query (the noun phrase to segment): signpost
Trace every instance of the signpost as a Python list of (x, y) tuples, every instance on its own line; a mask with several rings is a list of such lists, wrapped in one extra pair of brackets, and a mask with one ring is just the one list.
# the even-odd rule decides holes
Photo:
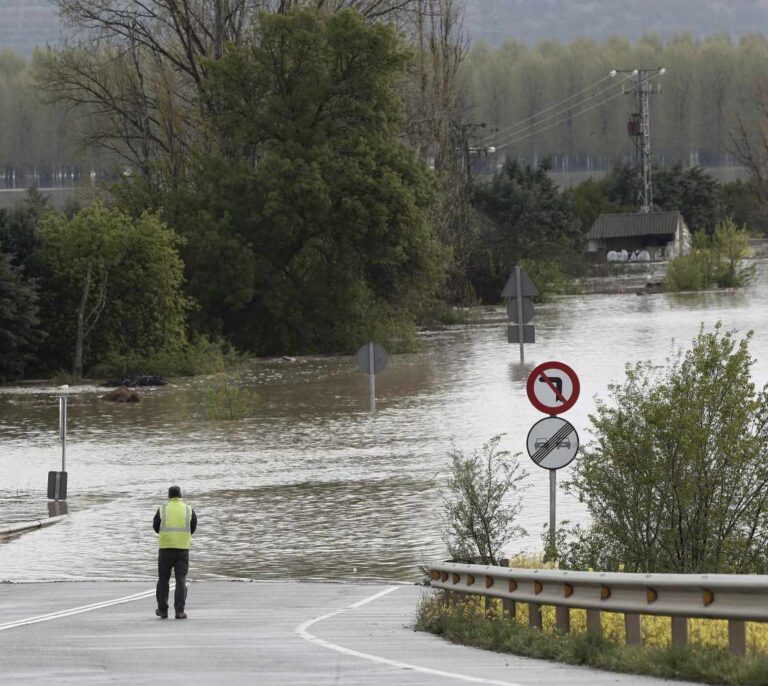
[(56, 501), (62, 500), (66, 500), (67, 494), (66, 450), (67, 428), (68, 409), (67, 404), (68, 399), (66, 394), (59, 397), (59, 433), (62, 449), (62, 466), (60, 472), (54, 471), (49, 471), (48, 476), (48, 499)]
[(524, 363), (524, 343), (535, 343), (535, 329), (532, 324), (528, 324), (532, 319), (534, 314), (533, 305), (529, 298), (539, 295), (539, 291), (523, 268), (518, 265), (513, 270), (502, 291), (502, 297), (507, 299), (507, 311), (510, 324), (508, 324), (508, 343), (519, 343), (520, 349), (520, 362)]
[(554, 550), (556, 543), (556, 471), (568, 465), (576, 456), (579, 446), (579, 439), (575, 428), (566, 420), (557, 416), (573, 407), (579, 397), (580, 385), (578, 377), (572, 368), (562, 362), (550, 361), (539, 365), (532, 371), (527, 380), (527, 394), (530, 401), (536, 409), (551, 416), (538, 421), (529, 431), (526, 443), (527, 452), (537, 466), (549, 470), (550, 500), (550, 514), (549, 521), (550, 545)]
[(386, 368), (388, 361), (388, 355), (385, 349), (372, 341), (360, 347), (356, 354), (356, 360), (358, 368), (369, 376), (370, 400), (371, 412), (375, 412), (376, 408), (375, 383), (375, 376), (384, 369)]

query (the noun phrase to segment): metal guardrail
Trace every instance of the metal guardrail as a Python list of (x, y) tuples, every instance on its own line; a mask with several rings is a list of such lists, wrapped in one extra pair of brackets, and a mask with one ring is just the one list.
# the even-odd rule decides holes
[(0, 530), (0, 540), (17, 536), (28, 531), (50, 526), (66, 519), (69, 515), (62, 515), (53, 517), (25, 522), (13, 525)]
[(536, 570), (442, 562), (428, 565), (432, 587), (448, 591), (448, 601), (456, 594), (469, 594), (501, 599), (506, 613), (514, 616), (518, 601), (529, 605), (529, 625), (541, 629), (541, 605), (556, 607), (557, 630), (570, 631), (570, 609), (583, 609), (587, 610), (587, 631), (601, 634), (601, 612), (625, 613), (626, 643), (637, 646), (641, 641), (640, 615), (658, 615), (671, 617), (673, 645), (684, 645), (687, 641), (689, 618), (728, 619), (729, 646), (732, 654), (746, 653), (746, 621), (768, 622), (768, 576), (744, 575), (647, 574), (587, 572), (542, 569)]

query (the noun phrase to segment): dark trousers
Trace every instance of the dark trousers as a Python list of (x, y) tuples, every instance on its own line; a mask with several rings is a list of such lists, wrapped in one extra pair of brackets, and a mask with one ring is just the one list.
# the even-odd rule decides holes
[(167, 548), (160, 548), (158, 558), (158, 581), (156, 591), (157, 607), (164, 612), (168, 611), (169, 582), (172, 568), (174, 571), (176, 583), (174, 599), (174, 608), (177, 613), (184, 610), (187, 593), (186, 581), (189, 565), (189, 551), (185, 549)]

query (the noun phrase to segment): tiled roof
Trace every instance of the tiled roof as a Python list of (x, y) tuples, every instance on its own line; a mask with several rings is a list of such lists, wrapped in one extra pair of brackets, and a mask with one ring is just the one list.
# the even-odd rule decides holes
[(587, 239), (601, 239), (666, 234), (674, 235), (679, 222), (683, 222), (679, 210), (664, 212), (612, 214), (600, 214), (587, 235)]

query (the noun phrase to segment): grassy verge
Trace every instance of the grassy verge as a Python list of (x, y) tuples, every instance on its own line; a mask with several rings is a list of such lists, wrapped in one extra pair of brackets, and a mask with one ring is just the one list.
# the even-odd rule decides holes
[[(419, 609), (417, 629), (439, 635), (454, 643), (502, 652), (621, 672), (736, 686), (765, 686), (768, 682), (768, 660), (762, 653), (741, 657), (731, 656), (725, 647), (703, 643), (692, 643), (685, 647), (674, 647), (667, 645), (648, 645), (641, 647), (628, 647), (611, 630), (603, 637), (588, 635), (572, 618), (572, 633), (564, 634), (551, 630), (545, 616), (544, 631), (532, 630), (522, 623), (528, 615), (511, 619), (502, 617), (499, 606), (487, 617), (479, 601), (475, 599), (449, 607), (440, 602), (440, 592), (424, 597)], [(755, 650), (754, 641), (750, 639), (751, 649)]]

